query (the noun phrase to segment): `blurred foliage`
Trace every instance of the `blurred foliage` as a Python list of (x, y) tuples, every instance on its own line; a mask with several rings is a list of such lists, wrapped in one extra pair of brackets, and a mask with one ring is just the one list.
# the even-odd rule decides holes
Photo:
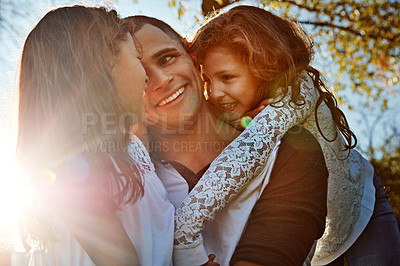
[(180, 19), (182, 15), (184, 15), (187, 10), (188, 10), (189, 6), (183, 1), (181, 1), (177, 4), (175, 0), (170, 0), (168, 4), (170, 8), (171, 7), (177, 8), (178, 15), (178, 19)]
[[(331, 56), (335, 67), (323, 72), (331, 76), (335, 77), (333, 85), (337, 91), (345, 88), (350, 88), (364, 98), (364, 105), (378, 107), (383, 111), (388, 107), (389, 98), (400, 94), (400, 15), (400, 2), (396, 0), (370, 0), (362, 1), (358, 0), (338, 1), (316, 0), (261, 0), (251, 1), (229, 0), (202, 0), (202, 12), (204, 16), (219, 10), (234, 3), (244, 3), (266, 8), (276, 13), (282, 14), (295, 19), (304, 26), (313, 28), (309, 33), (317, 43), (323, 43), (327, 48), (327, 54)], [(189, 0), (177, 3), (173, 0), (170, 4), (178, 7), (178, 17), (182, 16), (188, 8)], [(339, 96), (339, 101), (343, 100)], [(348, 105), (349, 109), (353, 107)]]
[[(388, 194), (389, 194), (389, 201), (393, 208), (400, 230), (400, 142), (399, 119), (397, 118), (393, 119), (390, 123), (386, 124), (384, 130), (385, 130), (384, 135), (385, 135), (383, 143), (379, 148), (374, 147), (373, 143), (373, 139), (375, 135), (373, 128), (377, 125), (377, 121), (382, 119), (383, 114), (379, 114), (375, 119), (371, 126), (369, 134), (369, 145), (368, 150), (363, 152), (371, 158), (370, 161), (380, 176)], [(380, 159), (373, 158), (377, 153), (381, 154)]]
[(394, 210), (398, 223), (400, 225), (400, 142), (398, 146), (393, 154), (385, 153), (382, 159), (378, 160), (372, 159), (371, 162), (377, 171), (380, 175), (388, 193), (390, 197), (389, 200)]

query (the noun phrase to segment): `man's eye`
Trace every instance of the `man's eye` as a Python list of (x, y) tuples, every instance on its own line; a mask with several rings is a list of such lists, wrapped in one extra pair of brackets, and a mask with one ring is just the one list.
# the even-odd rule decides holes
[(166, 64), (167, 63), (173, 59), (173, 56), (171, 55), (167, 55), (169, 56), (165, 56), (161, 58), (160, 63), (162, 65)]

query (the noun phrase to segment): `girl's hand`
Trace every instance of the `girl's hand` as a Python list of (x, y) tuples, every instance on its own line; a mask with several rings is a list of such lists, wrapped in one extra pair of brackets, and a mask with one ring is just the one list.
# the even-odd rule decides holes
[(211, 254), (208, 256), (209, 260), (208, 262), (200, 266), (220, 266), (220, 264), (216, 262), (214, 262), (214, 259), (217, 257), (213, 254)]
[(273, 98), (270, 98), (263, 100), (256, 108), (247, 112), (244, 116), (251, 116), (249, 117), (253, 118), (259, 113), (268, 105), (269, 105), (274, 102), (275, 99)]
[(252, 110), (249, 111), (243, 115), (240, 119), (235, 121), (231, 121), (230, 124), (237, 129), (242, 130), (243, 130), (249, 125), (253, 118), (257, 115), (268, 105), (274, 102), (275, 99), (273, 98), (270, 98), (263, 100), (257, 107)]

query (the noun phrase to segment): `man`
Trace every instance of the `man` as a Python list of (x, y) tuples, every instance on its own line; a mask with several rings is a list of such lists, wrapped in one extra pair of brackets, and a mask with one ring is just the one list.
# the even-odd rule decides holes
[[(192, 58), (186, 51), (186, 44), (177, 33), (162, 21), (142, 16), (130, 18), (135, 24), (135, 37), (141, 48), (143, 65), (146, 70), (149, 80), (145, 96), (150, 138), (149, 147), (158, 174), (168, 191), (171, 202), (177, 207), (194, 186), (213, 160), (236, 135), (240, 132), (214, 118), (203, 96), (203, 85)], [(230, 224), (221, 225), (221, 221), (226, 221), (226, 210), (233, 209), (240, 205), (230, 204), (204, 229), (204, 238), (207, 252), (217, 254), (216, 260), (224, 264), (241, 265), (302, 265), (314, 241), (322, 235), (324, 229), (326, 210), (327, 171), (322, 153), (316, 140), (307, 132), (297, 127), (289, 132), (282, 140), (274, 167), (270, 175), (270, 180), (264, 191), (261, 187), (256, 188), (259, 198), (252, 211), (248, 206), (235, 214), (243, 213), (244, 219), (248, 219), (246, 228), (229, 228)], [(213, 233), (239, 230), (240, 241), (218, 248), (219, 239)], [(207, 256), (194, 254), (185, 261), (187, 265), (203, 264), (207, 262)], [(230, 258), (219, 258), (218, 254), (227, 254)], [(241, 194), (246, 194), (247, 187)]]

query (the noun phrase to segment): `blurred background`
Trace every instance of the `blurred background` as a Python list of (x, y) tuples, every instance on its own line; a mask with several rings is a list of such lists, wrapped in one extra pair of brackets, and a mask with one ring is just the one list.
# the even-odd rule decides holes
[(358, 0), (338, 1), (316, 0), (278, 0), (274, 1), (260, 0), (247, 1), (227, 0), (134, 0), (98, 1), (88, 0), (84, 2), (69, 0), (0, 0), (0, 164), (0, 246), (0, 265), (21, 264), (9, 255), (12, 249), (9, 237), (17, 237), (17, 218), (19, 202), (27, 195), (18, 183), (18, 173), (14, 160), (16, 136), (18, 68), (22, 46), (27, 35), (39, 20), (50, 10), (65, 5), (84, 4), (94, 6), (104, 5), (115, 8), (121, 17), (137, 14), (152, 16), (164, 20), (184, 36), (190, 37), (199, 27), (209, 13), (242, 4), (254, 5), (284, 16), (297, 20), (314, 40), (315, 44), (314, 66), (319, 69), (336, 95), (340, 105), (347, 117), (351, 128), (358, 137), (358, 150), (369, 159), (381, 175), (384, 183), (391, 196), (390, 200), (399, 221), (400, 213), (400, 118), (398, 114), (400, 110), (400, 0)]

